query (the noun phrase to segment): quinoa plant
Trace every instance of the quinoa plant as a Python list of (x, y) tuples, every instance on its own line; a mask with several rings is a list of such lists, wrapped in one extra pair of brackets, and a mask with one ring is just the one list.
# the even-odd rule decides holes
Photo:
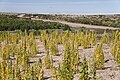
[(80, 74), (80, 80), (89, 80), (88, 65), (85, 55), (84, 58), (83, 58), (81, 67)]
[(97, 44), (97, 46), (95, 50), (94, 51), (94, 58), (96, 61), (96, 67), (100, 69), (104, 67), (104, 55), (102, 47), (102, 44)]

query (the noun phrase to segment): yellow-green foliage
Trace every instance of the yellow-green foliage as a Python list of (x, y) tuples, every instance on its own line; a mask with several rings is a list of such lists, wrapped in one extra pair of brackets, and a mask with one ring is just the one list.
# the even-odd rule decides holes
[(103, 68), (104, 66), (104, 55), (102, 47), (102, 44), (97, 44), (97, 46), (95, 50), (94, 51), (94, 60), (96, 60), (96, 67), (99, 68)]
[(73, 71), (71, 63), (71, 59), (70, 55), (71, 57), (70, 51), (68, 45), (66, 50), (65, 48), (64, 57), (64, 59), (62, 65), (61, 73), (58, 75), (61, 75), (62, 80), (73, 80), (74, 76), (73, 75)]
[[(83, 80), (89, 80), (88, 66), (86, 58), (84, 57), (82, 64), (83, 65), (80, 65), (80, 61), (79, 48), (81, 47), (86, 48), (90, 48), (95, 46), (97, 42), (97, 34), (93, 31), (80, 32), (80, 31), (75, 32), (67, 31), (60, 32), (58, 31), (54, 31), (50, 33), (46, 32), (48, 31), (42, 30), (44, 31), (40, 31), (39, 39), (44, 46), (44, 47), (47, 52), (48, 53), (42, 53), (39, 55), (46, 54), (46, 56), (42, 57), (43, 61), (44, 62), (42, 62), (41, 58), (39, 62), (36, 58), (35, 60), (32, 58), (36, 57), (37, 53), (38, 53), (37, 44), (37, 37), (39, 36), (35, 36), (33, 32), (28, 33), (27, 31), (23, 32), (14, 33), (10, 32), (0, 32), (0, 44), (1, 42), (0, 49), (0, 80), (44, 80), (44, 69), (51, 69), (52, 71), (52, 77), (56, 79), (57, 80), (73, 80), (75, 74), (80, 74), (80, 79)], [(119, 54), (120, 48), (120, 37), (118, 36), (119, 34), (117, 31), (114, 35), (113, 33), (113, 43), (111, 47), (111, 52), (114, 56), (116, 61), (119, 63), (120, 63), (119, 56), (120, 58), (120, 52)], [(94, 56), (97, 68), (101, 68), (104, 67), (104, 56), (102, 48), (102, 44), (98, 44), (95, 50)], [(53, 65), (53, 57), (57, 57), (58, 56), (62, 56), (62, 60), (63, 59), (58, 68), (57, 67)], [(107, 36), (105, 32), (102, 37), (102, 41), (103, 43), (107, 43), (109, 41)], [(63, 46), (64, 52), (62, 53), (61, 54), (58, 50), (59, 45), (61, 47), (62, 44)], [(96, 67), (93, 72), (94, 72), (94, 77), (96, 74)], [(58, 52), (61, 55), (57, 55)], [(80, 72), (81, 70), (81, 74)]]
[(55, 79), (56, 80), (58, 80), (58, 77), (57, 70), (54, 66), (52, 69), (52, 73)]
[[(32, 73), (28, 71), (30, 67), (29, 60), (29, 58), (35, 56), (37, 53), (36, 43), (35, 38), (32, 32), (28, 35), (26, 31), (25, 31), (23, 35), (23, 32), (17, 33), (12, 33), (10, 32), (1, 34), (0, 37), (1, 37), (0, 54), (0, 80), (15, 80), (28, 79), (30, 78), (28, 74)], [(35, 76), (36, 78), (38, 77), (36, 76)], [(37, 74), (39, 74), (38, 72)], [(35, 69), (34, 70), (35, 72)]]
[(53, 65), (52, 61), (52, 57), (51, 59), (49, 52), (47, 52), (46, 56), (45, 56), (43, 64), (44, 68), (49, 69), (51, 69)]
[(88, 65), (87, 61), (85, 57), (85, 55), (82, 61), (81, 69), (80, 74), (80, 80), (89, 80)]
[(56, 42), (52, 41), (49, 43), (49, 47), (51, 54), (55, 56), (56, 55), (57, 55), (58, 50), (58, 46)]
[(105, 30), (102, 36), (101, 43), (105, 43), (105, 44), (109, 43), (109, 38), (107, 34), (106, 35), (106, 31)]
[(111, 46), (111, 52), (114, 57), (114, 58), (119, 65), (120, 65), (120, 32), (116, 31), (115, 33), (114, 31), (112, 38), (113, 36), (113, 44)]
[(74, 35), (75, 37), (75, 42), (78, 46), (79, 45), (83, 46), (83, 48), (89, 48), (93, 46), (97, 43), (97, 37), (96, 33), (92, 31), (93, 32), (84, 32), (86, 33), (82, 32), (78, 32)]
[(47, 44), (49, 43), (49, 39), (48, 35), (46, 31), (41, 31), (40, 39), (42, 43), (43, 41), (43, 43), (45, 47), (45, 49), (48, 49), (48, 45)]
[(44, 75), (43, 70), (42, 68), (40, 71), (40, 73), (38, 79), (39, 80), (44, 80), (43, 73)]

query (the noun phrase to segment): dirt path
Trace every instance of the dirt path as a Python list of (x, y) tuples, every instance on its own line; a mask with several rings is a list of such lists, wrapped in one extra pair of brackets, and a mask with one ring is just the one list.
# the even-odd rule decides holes
[(101, 26), (93, 25), (89, 25), (85, 24), (75, 23), (63, 21), (60, 21), (56, 20), (58, 21), (52, 20), (39, 19), (31, 18), (31, 20), (40, 20), (48, 22), (58, 22), (64, 24), (66, 24), (72, 27), (83, 27), (88, 28), (101, 29), (106, 29), (115, 30), (120, 29), (120, 28), (111, 27), (105, 26)]
[(21, 14), (16, 17), (21, 18), (25, 16), (25, 14)]

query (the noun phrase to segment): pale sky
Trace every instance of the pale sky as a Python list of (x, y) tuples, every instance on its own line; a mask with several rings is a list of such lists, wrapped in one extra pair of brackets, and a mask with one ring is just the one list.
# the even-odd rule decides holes
[(120, 13), (120, 0), (0, 0), (0, 12), (11, 12), (28, 13), (38, 13), (55, 14), (116, 14)]

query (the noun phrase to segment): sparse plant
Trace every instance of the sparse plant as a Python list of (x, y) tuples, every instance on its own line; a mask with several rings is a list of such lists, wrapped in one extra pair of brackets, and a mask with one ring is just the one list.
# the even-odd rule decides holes
[(101, 43), (107, 44), (108, 42), (109, 44), (109, 37), (106, 33), (106, 32), (105, 30), (102, 36)]
[(52, 64), (52, 60), (50, 56), (49, 52), (47, 52), (46, 57), (45, 56), (43, 64), (46, 69), (51, 69), (53, 65)]
[(104, 66), (104, 55), (102, 47), (102, 44), (97, 44), (97, 46), (94, 51), (94, 58), (96, 61), (96, 67), (99, 68), (103, 68)]
[(80, 74), (80, 80), (89, 80), (88, 65), (87, 62), (85, 55), (84, 58), (83, 58), (81, 67)]

